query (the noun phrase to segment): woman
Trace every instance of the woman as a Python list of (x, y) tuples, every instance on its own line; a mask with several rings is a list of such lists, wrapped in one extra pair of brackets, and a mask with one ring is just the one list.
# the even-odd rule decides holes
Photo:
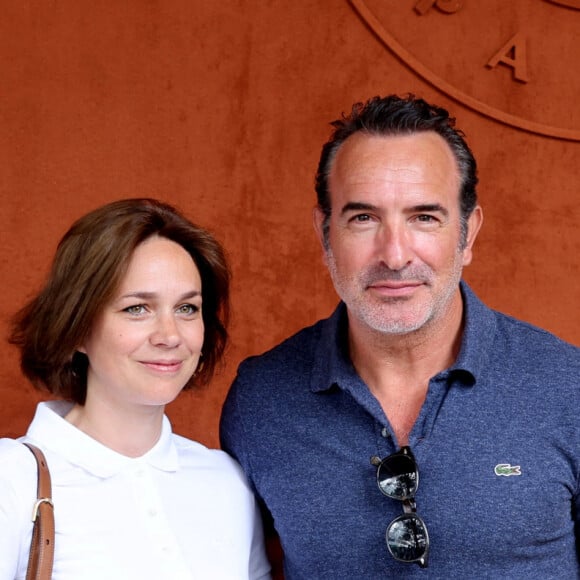
[[(227, 340), (229, 272), (221, 247), (209, 233), (189, 222), (171, 206), (151, 199), (128, 199), (108, 204), (79, 219), (60, 242), (46, 286), (15, 318), (11, 341), (20, 347), (22, 370), (37, 388), (48, 390), (55, 400), (40, 404), (24, 439), (43, 449), (51, 472), (56, 531), (53, 579), (216, 579), (269, 578), (269, 567), (264, 552), (261, 524), (254, 499), (238, 466), (227, 454), (173, 434), (163, 408), (184, 389), (208, 383), (221, 359)], [(37, 468), (31, 452), (19, 441), (0, 439), (0, 580), (25, 578), (32, 528), (30, 514), (36, 495)]]

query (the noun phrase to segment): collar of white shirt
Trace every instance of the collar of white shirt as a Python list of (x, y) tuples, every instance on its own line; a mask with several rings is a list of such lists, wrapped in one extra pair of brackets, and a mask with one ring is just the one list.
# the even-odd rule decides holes
[(163, 417), (161, 436), (152, 449), (139, 458), (130, 458), (114, 451), (84, 433), (64, 419), (72, 407), (72, 403), (61, 401), (51, 401), (38, 404), (34, 419), (27, 432), (26, 439), (36, 443), (45, 449), (66, 457), (68, 462), (78, 466), (100, 478), (108, 478), (138, 463), (145, 463), (159, 470), (172, 472), (179, 470), (179, 456), (172, 435), (171, 425), (167, 417)]

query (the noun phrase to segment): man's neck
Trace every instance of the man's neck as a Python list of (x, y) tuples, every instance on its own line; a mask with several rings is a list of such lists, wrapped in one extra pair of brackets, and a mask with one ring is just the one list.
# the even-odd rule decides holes
[(358, 373), (378, 400), (394, 428), (400, 444), (406, 443), (410, 431), (425, 399), (430, 379), (453, 364), (458, 354), (462, 337), (463, 305), (459, 289), (444, 314), (437, 319), (426, 324), (419, 330), (404, 334), (392, 334), (382, 333), (363, 325), (349, 322), (349, 346), (351, 360)]

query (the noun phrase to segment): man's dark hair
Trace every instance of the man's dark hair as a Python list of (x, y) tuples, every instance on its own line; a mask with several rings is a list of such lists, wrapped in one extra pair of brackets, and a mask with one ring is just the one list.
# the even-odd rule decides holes
[(464, 244), (467, 233), (467, 221), (477, 203), (476, 186), (478, 182), (476, 162), (473, 155), (464, 138), (464, 133), (455, 127), (455, 119), (443, 108), (431, 105), (424, 100), (409, 94), (402, 97), (395, 95), (372, 98), (365, 103), (360, 102), (353, 105), (351, 113), (331, 123), (334, 129), (328, 142), (323, 146), (315, 180), (318, 204), (325, 216), (323, 227), (325, 244), (327, 243), (329, 220), (332, 212), (328, 184), (328, 179), (333, 161), (341, 145), (354, 133), (361, 132), (371, 135), (382, 136), (408, 135), (424, 132), (435, 132), (443, 138), (451, 149), (457, 163), (460, 177), (460, 190), (459, 195), (461, 216), (462, 240)]

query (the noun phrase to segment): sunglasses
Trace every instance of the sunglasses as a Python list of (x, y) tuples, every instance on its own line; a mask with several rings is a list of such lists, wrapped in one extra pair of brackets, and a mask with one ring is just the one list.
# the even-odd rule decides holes
[(418, 489), (419, 479), (418, 466), (409, 446), (404, 446), (397, 452), (382, 459), (375, 456), (371, 458), (371, 463), (377, 467), (377, 483), (380, 491), (388, 497), (402, 502), (404, 513), (393, 520), (386, 529), (386, 543), (389, 551), (395, 560), (410, 563), (417, 563), (423, 568), (427, 567), (427, 563), (429, 547), (429, 537), (425, 523), (416, 513), (415, 495)]

